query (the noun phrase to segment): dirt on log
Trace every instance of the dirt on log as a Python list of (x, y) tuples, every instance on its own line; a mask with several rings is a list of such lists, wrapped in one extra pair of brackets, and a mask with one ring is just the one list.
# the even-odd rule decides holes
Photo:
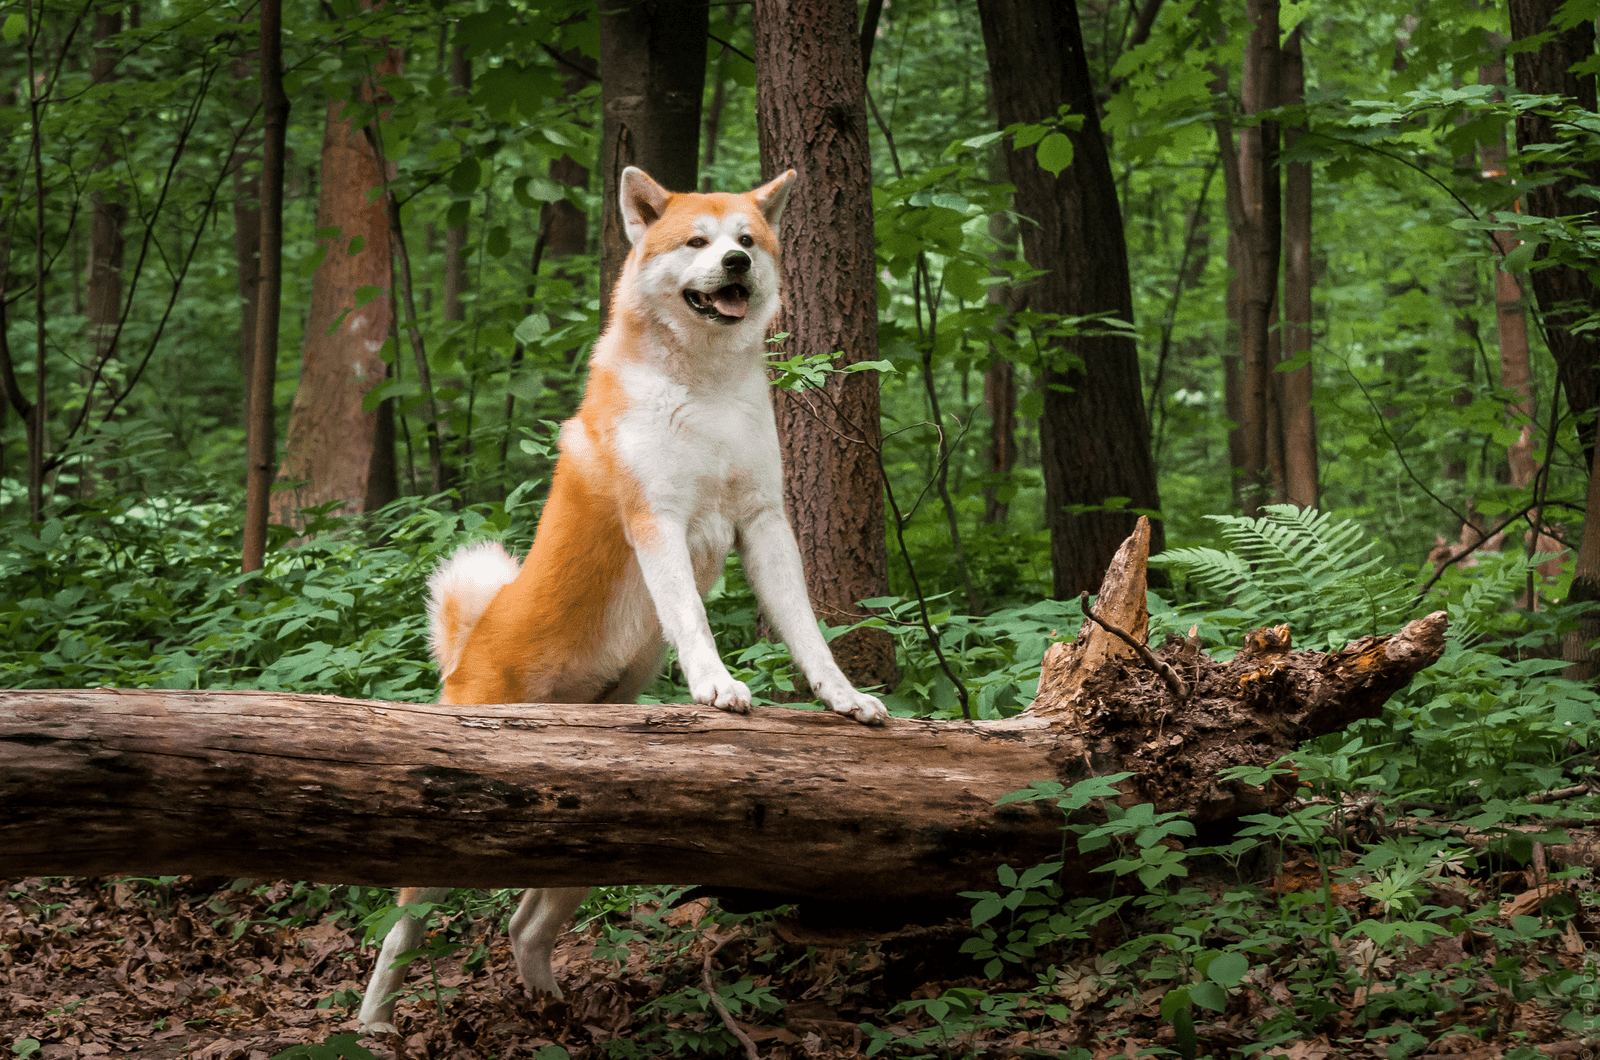
[[(1149, 801), (1206, 822), (1271, 809), (1289, 793), (1218, 780), (1226, 767), (1276, 762), (1310, 738), (1378, 713), (1385, 699), (1443, 652), (1445, 617), (1439, 612), (1337, 652), (1291, 651), (1287, 627), (1255, 631), (1231, 661), (1219, 664), (1192, 642), (1172, 637), (1157, 654), (1180, 674), (1191, 691), (1182, 702), (1135, 651), (1094, 622), (1047, 653), (1038, 700), (1017, 718), (983, 722), (895, 720), (875, 729), (823, 712), (766, 707), (742, 717), (699, 706), (403, 704), (253, 691), (0, 691), (0, 876), (193, 873), (375, 884), (490, 886), (692, 883), (825, 898), (945, 899), (959, 890), (990, 887), (998, 864), (1034, 864), (1060, 853), (1060, 812), (1045, 804), (994, 806), (997, 797), (1035, 782), (1134, 772), (1122, 785), (1125, 802)], [(1094, 610), (1101, 619), (1143, 639), (1148, 528), (1142, 524), (1115, 560)]]

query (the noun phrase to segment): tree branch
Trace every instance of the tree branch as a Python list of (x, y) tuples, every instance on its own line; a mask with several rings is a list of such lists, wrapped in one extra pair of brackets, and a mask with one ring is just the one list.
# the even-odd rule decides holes
[(1095, 613), (1090, 605), (1088, 591), (1080, 593), (1080, 606), (1085, 616), (1130, 646), (1142, 661), (1161, 678), (1177, 702), (1182, 705), (1191, 694), (1188, 685), (1171, 666), (1156, 656), (1147, 646), (1124, 630)]

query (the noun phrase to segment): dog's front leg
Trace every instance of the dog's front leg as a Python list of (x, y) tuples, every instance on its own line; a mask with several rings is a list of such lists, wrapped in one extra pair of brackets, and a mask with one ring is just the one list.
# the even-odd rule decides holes
[(852, 716), (864, 724), (882, 724), (889, 715), (881, 700), (858, 691), (838, 667), (819, 629), (810, 601), (797, 544), (783, 511), (769, 508), (740, 529), (739, 544), (745, 572), (762, 605), (815, 694), (833, 711)]
[(731, 712), (746, 713), (752, 705), (749, 688), (731, 676), (718, 654), (703, 603), (697, 589), (685, 525), (658, 519), (637, 521), (629, 526), (629, 537), (666, 640), (674, 646), (694, 701)]

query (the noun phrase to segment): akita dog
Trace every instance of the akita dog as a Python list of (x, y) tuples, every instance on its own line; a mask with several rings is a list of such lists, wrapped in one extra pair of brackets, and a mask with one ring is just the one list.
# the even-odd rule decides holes
[[(441, 703), (632, 702), (658, 672), (666, 642), (674, 647), (694, 701), (737, 713), (751, 708), (751, 693), (723, 666), (700, 596), (717, 581), (730, 550), (738, 547), (748, 581), (814, 692), (831, 710), (877, 725), (888, 717), (880, 700), (856, 690), (836, 665), (810, 606), (797, 545), (784, 513), (780, 453), (764, 363), (766, 329), (780, 305), (779, 252), (774, 232), (795, 173), (791, 171), (746, 194), (673, 194), (632, 166), (621, 175), (619, 202), (632, 248), (617, 286), (607, 325), (594, 349), (583, 403), (561, 429), (559, 458), (532, 548), (520, 565), (496, 543), (463, 548), (429, 579), (431, 643), (444, 681)], [(532, 992), (562, 996), (550, 964), (554, 941), (587, 888), (528, 889), (509, 927), (519, 972)], [(368, 1030), (392, 1030), (393, 995), (404, 978), (394, 959), (418, 944), (424, 923), (405, 916), (387, 934), (359, 1016)], [(405, 888), (399, 902), (441, 901), (445, 888)]]

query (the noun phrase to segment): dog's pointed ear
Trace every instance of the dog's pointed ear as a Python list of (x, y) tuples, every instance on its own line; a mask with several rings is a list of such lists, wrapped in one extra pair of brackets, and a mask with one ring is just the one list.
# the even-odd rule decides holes
[(769, 226), (776, 229), (784, 209), (792, 183), (796, 176), (796, 170), (790, 169), (772, 180), (748, 193), (764, 216)]
[(621, 176), (619, 202), (627, 236), (631, 244), (637, 244), (642, 240), (647, 229), (659, 219), (671, 194), (638, 167), (629, 166), (625, 168)]

